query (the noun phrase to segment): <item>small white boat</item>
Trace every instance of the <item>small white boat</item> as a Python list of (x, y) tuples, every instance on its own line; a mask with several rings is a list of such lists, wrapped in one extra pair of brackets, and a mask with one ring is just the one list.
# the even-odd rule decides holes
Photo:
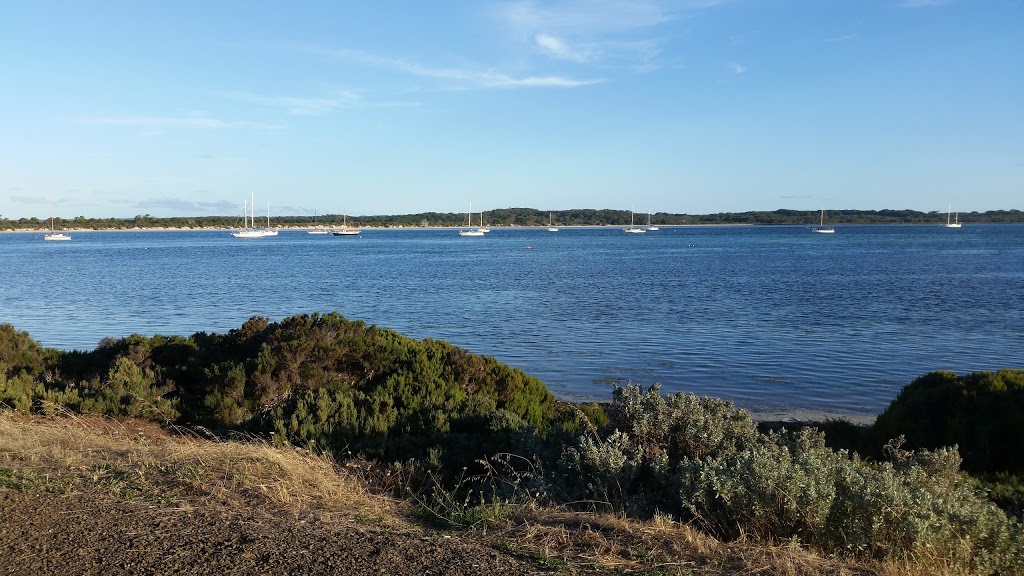
[(660, 227), (652, 225), (651, 220), (651, 212), (649, 211), (648, 215), (648, 219), (646, 229), (649, 231), (658, 231)]
[(342, 228), (330, 230), (333, 236), (350, 237), (360, 236), (360, 230), (357, 228), (349, 228), (347, 225), (347, 214), (343, 214), (343, 224)]
[(834, 234), (835, 232), (834, 228), (830, 227), (825, 227), (823, 224), (823, 207), (821, 210), (820, 226), (812, 228), (812, 233), (827, 234)]
[(477, 230), (483, 233), (486, 233), (491, 231), (491, 229), (483, 226), (483, 212), (481, 212), (480, 215), (480, 226)]
[[(485, 232), (479, 229), (472, 229), (472, 206), (470, 202), (470, 210), (467, 214), (468, 227), (469, 225), (470, 229), (468, 230), (459, 230), (459, 236), (476, 237), (484, 236)], [(482, 213), (481, 216), (482, 219)]]
[(622, 230), (626, 233), (637, 234), (641, 234), (646, 232), (646, 230), (642, 228), (636, 227), (634, 224), (634, 212), (635, 211), (631, 210), (631, 223), (629, 228), (625, 228)]
[(552, 213), (549, 212), (549, 224), (547, 228), (548, 233), (549, 232), (558, 232), (559, 228), (553, 226), (552, 219)]
[(251, 200), (243, 204), (243, 229), (231, 233), (233, 237), (237, 238), (248, 239), (262, 238), (266, 236), (265, 231), (254, 227), (254, 214), (250, 217), (251, 208), (254, 204), (252, 202), (252, 193)]
[(51, 232), (44, 235), (44, 241), (69, 241), (73, 238), (71, 236), (62, 232), (56, 232), (54, 228), (54, 218), (55, 217), (51, 216)]
[(267, 225), (267, 227), (263, 229), (264, 236), (278, 236), (278, 230), (271, 228), (270, 219), (270, 204), (268, 201)]
[(958, 211), (953, 221), (950, 220), (951, 208), (951, 204), (947, 213), (947, 222), (944, 226), (948, 228), (961, 228), (961, 224), (958, 220)]

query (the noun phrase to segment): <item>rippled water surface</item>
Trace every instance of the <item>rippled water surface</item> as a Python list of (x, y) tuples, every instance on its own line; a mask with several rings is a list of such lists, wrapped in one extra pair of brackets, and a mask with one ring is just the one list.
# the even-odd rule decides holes
[(936, 369), (971, 371), (1024, 366), (1024, 225), (967, 226), (958, 230), (935, 226), (845, 226), (831, 236), (812, 234), (804, 227), (681, 227), (632, 236), (618, 229), (496, 229), (484, 238), (459, 237), (453, 230), (365, 230), (359, 239), (309, 235), (302, 231), (284, 231), (276, 238), (239, 241), (225, 232), (84, 232), (65, 243), (44, 242), (40, 234), (0, 233), (0, 318), (52, 347), (91, 349), (105, 336), (230, 330), (255, 314), (277, 319), (302, 312), (335, 311), (419, 338), (440, 338), (519, 367), (543, 379), (559, 397), (608, 399), (613, 382), (662, 383), (664, 391), (688, 391), (731, 399), (761, 413), (810, 411), (850, 415), (876, 415), (915, 377)]

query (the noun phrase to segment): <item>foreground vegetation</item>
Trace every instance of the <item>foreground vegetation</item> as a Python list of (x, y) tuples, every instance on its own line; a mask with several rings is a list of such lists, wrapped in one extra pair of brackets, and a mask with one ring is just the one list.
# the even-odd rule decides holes
[(959, 376), (939, 371), (910, 384), (874, 427), (845, 435), (845, 450), (815, 427), (761, 430), (746, 412), (724, 401), (630, 386), (618, 389), (610, 406), (558, 404), (539, 380), (492, 360), (438, 341), (407, 339), (396, 333), (334, 315), (297, 315), (274, 324), (257, 317), (227, 334), (112, 338), (90, 353), (48, 350), (8, 325), (0, 325), (0, 403), (21, 412), (48, 414), (69, 412), (140, 418), (220, 435), (244, 432), (282, 447), (299, 446), (332, 461), (379, 471), (374, 489), (400, 496), (421, 519), (453, 528), (525, 530), (546, 515), (589, 514), (627, 524), (687, 531), (686, 541), (753, 542), (832, 556), (889, 570), (929, 573), (1024, 573), (1024, 529), (980, 491), (975, 481), (960, 470), (961, 460), (974, 474), (1020, 476), (1019, 422), (1024, 405), (1024, 370)]
[[(628, 210), (584, 209), (545, 211), (530, 208), (507, 208), (483, 211), (482, 217), (489, 226), (547, 226), (549, 215), (558, 226), (624, 226), (630, 224), (631, 214)], [(339, 227), (346, 221), (348, 225), (362, 227), (458, 227), (466, 224), (465, 213), (446, 213), (428, 212), (419, 214), (346, 216), (331, 214), (315, 216), (277, 216), (271, 218), (271, 227), (309, 227), (316, 226)], [(184, 228), (189, 229), (242, 227), (242, 216), (156, 217), (146, 214), (128, 218), (88, 218), (81, 216), (69, 219), (57, 217), (53, 220), (56, 229), (110, 230), (166, 228)], [(679, 214), (659, 212), (652, 215), (652, 222), (662, 225), (706, 225), (729, 224), (766, 225), (812, 225), (819, 221), (818, 211), (780, 209), (773, 211), (758, 211), (705, 214)], [(947, 214), (935, 211), (923, 212), (912, 210), (834, 210), (826, 212), (829, 224), (937, 224), (946, 222)], [(959, 213), (959, 221), (965, 223), (1024, 223), (1024, 212), (1017, 210), (997, 210), (995, 211)], [(0, 230), (36, 230), (50, 228), (49, 218), (27, 218), (11, 219), (0, 216)], [(645, 222), (645, 215), (637, 214), (637, 222)]]

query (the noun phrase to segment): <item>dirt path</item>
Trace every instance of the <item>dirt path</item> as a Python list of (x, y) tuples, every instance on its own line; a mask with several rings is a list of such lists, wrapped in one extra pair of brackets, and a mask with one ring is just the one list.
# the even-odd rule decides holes
[(164, 508), (115, 500), (100, 494), (58, 495), (29, 490), (21, 491), (0, 488), (0, 574), (34, 575), (205, 574), (238, 575), (284, 574), (323, 575), (489, 575), (496, 576), (538, 574), (539, 570), (483, 545), (436, 533), (391, 530), (330, 523), (313, 517), (300, 518), (222, 509), (194, 509)]

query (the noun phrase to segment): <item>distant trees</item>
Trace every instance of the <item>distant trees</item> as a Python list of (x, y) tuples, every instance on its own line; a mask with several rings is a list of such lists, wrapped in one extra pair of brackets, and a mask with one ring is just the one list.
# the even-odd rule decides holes
[[(630, 223), (629, 210), (583, 209), (544, 211), (532, 208), (502, 208), (483, 212), (484, 222), (494, 226), (547, 226), (549, 212), (557, 224), (564, 226), (624, 226)], [(143, 228), (232, 228), (242, 226), (241, 216), (154, 217), (148, 213), (130, 218), (87, 218), (81, 215), (69, 221), (58, 217), (54, 219), (55, 226), (100, 230)], [(708, 214), (677, 214), (660, 212), (652, 215), (652, 222), (661, 225), (704, 225), (727, 224), (766, 225), (810, 225), (818, 222), (819, 212), (781, 209), (773, 211), (732, 212)], [(826, 219), (833, 224), (911, 224), (944, 223), (946, 214), (938, 212), (921, 212), (910, 210), (826, 210)], [(401, 215), (347, 216), (348, 225), (364, 227), (457, 227), (466, 225), (466, 213), (425, 213)], [(271, 218), (271, 225), (283, 227), (340, 226), (344, 216), (327, 214), (316, 216), (279, 216)], [(1024, 223), (1024, 212), (1017, 210), (998, 210), (985, 212), (959, 213), (960, 222), (968, 223)], [(16, 221), (0, 217), (0, 229), (36, 229), (49, 227), (49, 219), (21, 218)], [(637, 213), (636, 223), (646, 223), (646, 215)], [(478, 212), (474, 217), (474, 222), (479, 222)]]

